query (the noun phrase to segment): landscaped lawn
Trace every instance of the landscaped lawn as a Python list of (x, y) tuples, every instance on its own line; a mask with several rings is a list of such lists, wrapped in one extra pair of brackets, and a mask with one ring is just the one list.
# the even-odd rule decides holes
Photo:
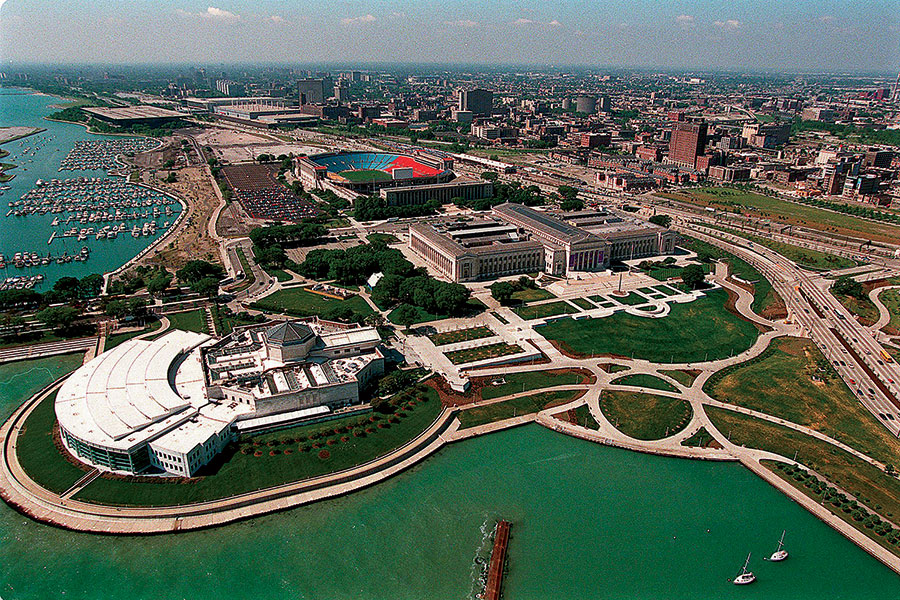
[(691, 419), (692, 411), (690, 405), (683, 400), (645, 393), (637, 392), (604, 390), (601, 394), (600, 403), (601, 410), (608, 420), (615, 425), (618, 430), (631, 437), (642, 440), (657, 440), (674, 434), (683, 429)]
[(514, 310), (523, 320), (531, 320), (564, 314), (571, 314), (579, 312), (575, 307), (564, 301), (557, 301), (544, 304), (530, 305), (526, 305), (515, 308)]
[(118, 333), (108, 336), (104, 346), (105, 350), (110, 350), (120, 344), (142, 334), (157, 330), (161, 325), (161, 321), (157, 319), (151, 322), (142, 329), (124, 333)]
[(878, 320), (879, 312), (877, 308), (867, 295), (862, 298), (835, 293), (832, 291), (832, 295), (852, 314), (858, 317), (859, 322), (866, 326), (874, 324)]
[(355, 313), (364, 316), (374, 313), (374, 311), (364, 298), (358, 295), (354, 295), (346, 299), (341, 299), (314, 293), (300, 287), (281, 289), (255, 302), (251, 306), (260, 310), (289, 314), (296, 316), (322, 316), (332, 310), (350, 309)]
[[(417, 324), (450, 318), (450, 315), (432, 314), (419, 307), (414, 306), (418, 314), (417, 318), (413, 324)], [(467, 308), (465, 314), (460, 316), (471, 317), (480, 313), (487, 307), (481, 301), (475, 298), (470, 298), (466, 304)], [(396, 308), (389, 313), (387, 317), (389, 321), (396, 324), (395, 318)]]
[(620, 303), (626, 305), (631, 305), (629, 306), (644, 304), (650, 301), (647, 298), (634, 292), (630, 292), (627, 296), (623, 297), (615, 296), (611, 296), (611, 298)]
[(530, 371), (526, 372), (511, 373), (497, 378), (505, 382), (499, 385), (487, 385), (481, 389), (481, 399), (491, 399), (532, 390), (564, 385), (582, 384), (588, 379), (583, 373), (564, 373), (548, 371)]
[(597, 308), (587, 300), (583, 298), (574, 298), (569, 300), (570, 302), (581, 308), (585, 310), (591, 310)]
[(165, 315), (170, 321), (170, 329), (176, 329), (204, 333), (209, 333), (206, 316), (206, 312), (202, 309), (196, 309), (194, 310), (169, 314)]
[(893, 242), (900, 237), (900, 228), (888, 224), (865, 220), (851, 216), (798, 203), (731, 188), (698, 188), (689, 190), (656, 194), (663, 197), (704, 205), (714, 205), (726, 207), (740, 206), (756, 216), (773, 219), (785, 223), (797, 224), (825, 231), (856, 235), (865, 239), (873, 239), (884, 242)]
[(244, 279), (232, 290), (236, 292), (249, 288), (255, 281), (255, 276), (251, 268), (248, 260), (244, 252), (243, 248), (236, 248), (236, 254), (240, 262), (244, 275)]
[(684, 304), (672, 304), (670, 314), (662, 318), (648, 318), (620, 312), (607, 317), (581, 320), (563, 319), (537, 327), (536, 331), (549, 340), (557, 342), (569, 352), (580, 356), (608, 354), (644, 359), (656, 362), (698, 362), (706, 360), (715, 360), (739, 353), (751, 347), (759, 334), (753, 324), (738, 317), (726, 309), (727, 293), (720, 289), (714, 289), (695, 301)]
[(383, 242), (387, 244), (393, 244), (401, 242), (397, 237), (391, 234), (381, 233), (371, 233), (366, 236), (366, 239), (370, 242)]
[(524, 415), (535, 413), (547, 408), (564, 404), (577, 397), (582, 392), (576, 391), (550, 391), (476, 407), (460, 411), (458, 417), (460, 421), (460, 429), (472, 427)]
[(895, 333), (900, 332), (900, 291), (896, 290), (887, 290), (882, 292), (878, 297), (880, 301), (884, 304), (890, 314), (891, 318), (889, 324), (884, 329)]
[(427, 336), (435, 346), (447, 345), (464, 341), (474, 340), (489, 337), (496, 335), (490, 328), (484, 326), (440, 332)]
[(681, 442), (681, 446), (692, 447), (700, 447), (704, 448), (709, 447), (722, 447), (716, 442), (715, 442), (710, 433), (702, 426), (696, 433)]
[[(365, 426), (370, 432), (359, 438), (352, 433), (363, 428), (359, 423), (374, 414), (352, 416), (265, 434), (241, 441), (239, 449), (224, 453), (224, 460), (213, 473), (184, 483), (174, 481), (163, 483), (140, 481), (122, 481), (99, 478), (77, 495), (77, 499), (110, 504), (143, 505), (168, 505), (206, 501), (309, 478), (346, 469), (372, 460), (406, 443), (417, 436), (433, 422), (441, 410), (440, 402), (435, 392), (423, 386), (415, 395), (428, 401), (417, 400), (413, 408), (402, 413), (397, 423), (388, 423), (388, 415), (379, 415), (378, 420)], [(309, 439), (313, 435), (327, 431), (328, 437)], [(319, 452), (327, 450), (327, 458), (320, 458)], [(259, 451), (262, 456), (254, 456), (253, 451)], [(254, 439), (260, 445), (251, 445)], [(314, 442), (321, 448), (312, 448)]]
[(87, 472), (68, 462), (55, 447), (52, 435), (52, 429), (56, 421), (54, 409), (55, 392), (36, 406), (26, 420), (24, 430), (18, 438), (16, 448), (17, 457), (23, 469), (37, 482), (48, 490), (58, 493), (64, 492)]
[(599, 425), (591, 413), (589, 407), (585, 404), (583, 404), (574, 409), (576, 424), (583, 427), (594, 430), (599, 430)]
[(860, 403), (812, 342), (798, 338), (779, 338), (761, 355), (752, 361), (731, 367), (713, 375), (704, 386), (704, 390), (715, 399), (755, 410), (807, 426), (845, 443), (883, 462), (900, 466), (900, 444)]
[(665, 391), (674, 392), (678, 392), (677, 388), (664, 380), (658, 377), (648, 374), (638, 373), (640, 374), (627, 375), (611, 381), (611, 384), (618, 385), (623, 385), (648, 388)]
[(547, 290), (542, 288), (526, 288), (515, 292), (511, 296), (513, 303), (527, 304), (533, 302), (555, 298), (557, 297)]
[(730, 436), (731, 441), (736, 444), (777, 453), (792, 459), (796, 451), (797, 461), (814, 470), (833, 483), (858, 497), (861, 502), (885, 515), (891, 514), (896, 522), (900, 516), (900, 480), (888, 475), (866, 462), (828, 443), (782, 426), (728, 410), (706, 406), (705, 411), (719, 431)]
[(731, 274), (744, 281), (752, 283), (754, 298), (751, 308), (756, 314), (762, 314), (769, 309), (776, 309), (784, 306), (784, 302), (776, 291), (772, 288), (771, 284), (758, 270), (742, 259), (716, 246), (698, 239), (683, 236), (683, 247), (698, 253), (705, 253), (714, 258), (725, 258), (731, 266)]
[(490, 358), (495, 358), (519, 353), (523, 351), (518, 345), (501, 342), (472, 348), (447, 352), (444, 355), (454, 364), (463, 364)]
[(697, 376), (681, 370), (663, 370), (660, 372), (674, 379), (686, 387), (690, 387)]

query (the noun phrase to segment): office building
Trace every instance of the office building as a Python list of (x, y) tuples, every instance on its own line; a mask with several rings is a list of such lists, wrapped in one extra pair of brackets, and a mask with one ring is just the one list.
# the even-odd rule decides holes
[(470, 90), (462, 89), (458, 90), (458, 103), (457, 110), (461, 112), (470, 112), (475, 116), (488, 116), (492, 114), (493, 97), (493, 93), (488, 90), (477, 88)]
[(298, 86), (299, 100), (300, 104), (324, 104), (326, 100), (333, 95), (334, 87), (333, 81), (329, 78), (324, 78), (320, 79), (302, 79), (298, 81)]
[(670, 140), (668, 162), (681, 166), (693, 169), (697, 169), (697, 160), (704, 152), (707, 134), (707, 124), (703, 122), (699, 123), (677, 122), (673, 128)]

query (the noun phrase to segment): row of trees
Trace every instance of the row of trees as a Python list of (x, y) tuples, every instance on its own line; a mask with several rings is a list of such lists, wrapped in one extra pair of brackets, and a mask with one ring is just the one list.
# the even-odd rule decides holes
[(296, 225), (280, 225), (256, 228), (251, 231), (249, 236), (254, 245), (260, 248), (265, 248), (275, 246), (304, 246), (311, 245), (327, 235), (328, 231), (322, 224), (313, 222), (304, 222)]
[(335, 249), (314, 249), (308, 253), (305, 260), (298, 267), (298, 272), (305, 277), (318, 280), (333, 279), (345, 284), (362, 285), (373, 273), (380, 272), (388, 275), (411, 276), (415, 270), (413, 264), (404, 258), (399, 250), (389, 248), (384, 242), (378, 241), (349, 248), (345, 250)]
[(368, 221), (381, 220), (395, 217), (400, 218), (416, 217), (436, 214), (441, 205), (437, 200), (431, 200), (422, 205), (406, 205), (400, 206), (388, 205), (385, 199), (375, 196), (361, 196), (355, 199), (353, 206), (353, 217), (358, 221)]
[(470, 290), (461, 284), (439, 281), (416, 269), (417, 275), (410, 277), (393, 274), (383, 276), (372, 291), (372, 300), (380, 306), (388, 307), (403, 304), (411, 305), (432, 314), (459, 316), (465, 314), (468, 309), (467, 303), (470, 298)]
[(91, 274), (80, 279), (72, 277), (62, 277), (54, 285), (52, 289), (42, 294), (32, 289), (13, 289), (0, 291), (0, 310), (35, 308), (39, 306), (91, 299), (99, 296), (102, 288), (102, 277), (98, 274)]
[(507, 202), (523, 204), (527, 206), (537, 206), (547, 204), (547, 199), (536, 185), (524, 186), (519, 181), (505, 182), (494, 181), (494, 197), (476, 200), (466, 200), (460, 197), (454, 198), (453, 203), (460, 207), (478, 210), (488, 210), (493, 206)]
[(503, 305), (508, 305), (513, 304), (513, 296), (516, 292), (528, 289), (532, 289), (536, 288), (536, 283), (530, 278), (526, 276), (521, 276), (517, 281), (511, 282), (495, 282), (489, 287), (492, 297)]

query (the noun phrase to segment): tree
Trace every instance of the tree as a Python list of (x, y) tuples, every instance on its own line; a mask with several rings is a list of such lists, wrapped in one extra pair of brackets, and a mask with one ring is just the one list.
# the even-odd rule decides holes
[(508, 282), (496, 282), (489, 287), (492, 297), (503, 305), (507, 305), (511, 303), (513, 294), (516, 290), (514, 285)]
[(215, 277), (204, 277), (191, 283), (189, 288), (201, 295), (211, 298), (218, 294), (219, 283), (219, 279)]
[(692, 264), (685, 267), (682, 271), (681, 276), (682, 280), (687, 287), (692, 290), (700, 289), (704, 285), (705, 279), (705, 273), (702, 265)]
[(666, 228), (670, 227), (672, 220), (671, 216), (664, 214), (658, 214), (650, 217), (649, 222), (656, 225)]
[(191, 260), (184, 267), (176, 272), (178, 279), (183, 282), (190, 284), (198, 281), (207, 277), (214, 278), (218, 281), (224, 277), (224, 268), (220, 265), (201, 260)]
[(563, 200), (560, 204), (560, 208), (564, 211), (578, 211), (584, 209), (584, 203), (581, 199), (575, 198), (569, 198)]
[(177, 177), (174, 171), (170, 171), (167, 176), (165, 180), (166, 183), (174, 183), (177, 181)]
[(173, 278), (172, 274), (161, 268), (146, 284), (146, 287), (149, 294), (154, 297), (159, 297), (166, 291), (171, 283)]
[(35, 317), (44, 323), (49, 327), (60, 332), (65, 332), (71, 329), (80, 315), (78, 310), (70, 306), (56, 306), (49, 307), (37, 313)]
[(862, 284), (858, 282), (848, 275), (837, 279), (833, 285), (832, 290), (835, 294), (854, 297), (862, 300), (865, 296), (865, 293)]
[(406, 331), (408, 331), (411, 325), (417, 322), (419, 314), (418, 310), (412, 305), (404, 303), (397, 308), (394, 313), (394, 320), (399, 324), (404, 326)]
[(496, 181), (499, 177), (498, 173), (493, 171), (486, 171), (481, 173), (481, 178), (488, 181)]

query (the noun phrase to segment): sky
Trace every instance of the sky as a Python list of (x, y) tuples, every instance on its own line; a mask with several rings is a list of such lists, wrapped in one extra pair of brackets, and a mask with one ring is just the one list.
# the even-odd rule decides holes
[(568, 66), (572, 65), (758, 71), (896, 72), (900, 67), (900, 0), (733, 0), (728, 2), (711, 0), (552, 0), (415, 0), (316, 0), (0, 0), (0, 58), (3, 64), (30, 63), (70, 64), (173, 63), (204, 64), (265, 63), (303, 64), (324, 63), (404, 63)]

